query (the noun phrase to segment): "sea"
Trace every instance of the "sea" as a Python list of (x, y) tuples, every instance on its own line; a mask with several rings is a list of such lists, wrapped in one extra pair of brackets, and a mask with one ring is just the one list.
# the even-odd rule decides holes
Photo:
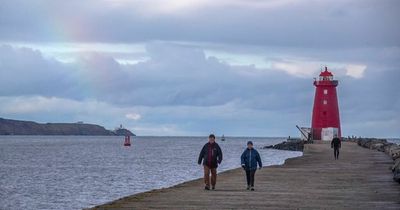
[[(187, 181), (202, 177), (202, 167), (197, 164), (198, 155), (202, 147), (207, 141), (207, 137), (133, 137), (131, 147), (123, 147), (124, 137), (111, 136), (0, 136), (0, 209), (81, 209), (105, 203), (126, 196), (155, 189), (169, 187)], [(240, 167), (240, 155), (246, 147), (246, 141), (252, 140), (256, 149), (260, 152), (264, 166), (283, 164), (286, 159), (301, 156), (303, 152), (283, 151), (268, 149), (260, 149), (264, 146), (282, 142), (286, 138), (227, 137), (225, 141), (217, 140), (224, 154), (224, 159), (218, 169), (218, 173)]]

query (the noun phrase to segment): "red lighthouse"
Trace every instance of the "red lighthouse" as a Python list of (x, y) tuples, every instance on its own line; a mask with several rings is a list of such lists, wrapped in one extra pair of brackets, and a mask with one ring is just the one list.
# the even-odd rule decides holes
[(325, 66), (325, 71), (321, 72), (318, 79), (314, 81), (314, 85), (316, 88), (314, 102), (312, 118), (312, 124), (311, 126), (312, 136), (314, 140), (331, 140), (336, 135), (341, 138), (341, 132), (339, 112), (337, 93), (336, 88), (338, 84), (338, 80), (333, 80), (333, 75)]

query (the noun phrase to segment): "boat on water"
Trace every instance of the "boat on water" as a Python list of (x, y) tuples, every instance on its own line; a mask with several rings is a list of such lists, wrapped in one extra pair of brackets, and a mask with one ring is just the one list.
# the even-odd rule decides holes
[(127, 135), (126, 134), (124, 142), (124, 146), (131, 146), (130, 137), (131, 136)]
[(221, 141), (225, 141), (225, 136), (223, 135), (222, 134)]

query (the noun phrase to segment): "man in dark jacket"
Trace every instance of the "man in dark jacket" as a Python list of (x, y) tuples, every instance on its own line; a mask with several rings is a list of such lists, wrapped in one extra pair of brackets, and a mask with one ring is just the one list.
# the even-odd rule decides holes
[(210, 174), (211, 172), (211, 184), (212, 188), (211, 189), (214, 190), (215, 188), (217, 176), (217, 170), (218, 164), (220, 164), (222, 160), (223, 154), (222, 156), (222, 151), (218, 144), (215, 141), (215, 135), (211, 134), (210, 134), (208, 140), (209, 138), (209, 142), (204, 145), (199, 155), (198, 162), (199, 166), (203, 161), (204, 173), (205, 190), (210, 190)]
[(334, 150), (334, 155), (336, 161), (339, 157), (339, 150), (341, 147), (341, 142), (340, 138), (337, 137), (337, 135), (335, 135), (331, 142), (331, 148), (335, 149)]
[(255, 173), (257, 169), (257, 165), (258, 163), (260, 170), (262, 167), (262, 163), (261, 158), (257, 150), (253, 148), (253, 144), (252, 140), (247, 142), (247, 147), (241, 156), (241, 164), (243, 168), (246, 172), (247, 186), (247, 190), (255, 191), (254, 190), (254, 181)]

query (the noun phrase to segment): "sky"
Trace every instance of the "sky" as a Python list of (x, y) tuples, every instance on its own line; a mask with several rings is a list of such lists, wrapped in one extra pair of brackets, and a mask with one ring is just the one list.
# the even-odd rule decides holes
[(300, 136), (294, 125), (310, 127), (314, 92), (313, 80), (324, 66), (328, 67), (339, 81), (338, 92), (342, 134), (373, 137), (400, 137), (400, 13), (400, 0), (337, 0), (333, 1), (311, 0), (87, 0), (32, 0), (2, 0), (0, 4), (0, 117), (41, 122), (73, 122), (82, 121), (101, 125), (111, 130), (121, 124), (138, 135), (197, 135), (204, 136), (212, 133), (229, 136)]

